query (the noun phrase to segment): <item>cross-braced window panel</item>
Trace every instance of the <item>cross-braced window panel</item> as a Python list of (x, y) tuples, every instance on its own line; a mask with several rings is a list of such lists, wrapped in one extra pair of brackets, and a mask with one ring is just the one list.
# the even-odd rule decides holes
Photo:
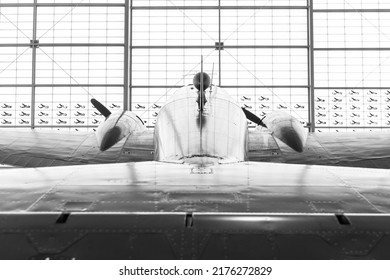
[(314, 28), (316, 32), (314, 37), (315, 41), (315, 48), (380, 48), (390, 47), (390, 13), (386, 12), (376, 13), (369, 12), (341, 13), (330, 13), (323, 12), (315, 14)]
[(218, 0), (147, 0), (149, 1), (141, 0), (133, 0), (131, 4), (135, 7), (154, 7), (158, 6), (167, 7), (173, 7), (190, 6), (188, 7), (195, 6), (218, 6)]
[(75, 85), (82, 84), (123, 84), (123, 62), (124, 56), (122, 47), (42, 47), (37, 50), (36, 84), (71, 84)]
[(308, 78), (307, 59), (307, 49), (287, 49), (227, 49), (222, 52), (222, 63), (221, 67), (223, 70), (221, 75), (222, 79), (221, 85), (225, 86), (246, 86), (250, 85), (269, 86), (306, 86)]
[(332, 0), (314, 0), (313, 2), (315, 10), (316, 9), (386, 9), (390, 8), (390, 2), (387, 0), (378, 0), (374, 1), (370, 0), (350, 0), (346, 1)]
[(218, 40), (218, 10), (133, 10), (132, 42), (133, 46), (209, 46), (213, 46)]
[(307, 46), (307, 13), (306, 9), (289, 10), (287, 9), (247, 9), (237, 10), (228, 10), (222, 10), (221, 15), (221, 39), (227, 46), (232, 45), (283, 45), (285, 46), (292, 45)]
[(28, 47), (0, 47), (0, 85), (4, 85), (27, 84), (31, 84), (32, 74), (32, 50)]
[(0, 7), (0, 44), (29, 44), (33, 36), (33, 8), (29, 7)]
[(124, 7), (80, 7), (74, 6), (72, 7), (39, 7), (38, 12), (37, 39), (42, 43), (124, 43)]
[[(213, 77), (213, 84), (218, 84), (219, 77), (218, 74), (218, 52), (213, 49), (133, 49), (132, 66), (132, 85), (135, 86), (174, 86), (172, 87), (187, 85), (192, 83), (193, 76), (201, 70), (201, 61), (202, 55), (204, 62), (204, 71)], [(214, 72), (212, 72), (213, 66), (214, 64)]]
[(124, 4), (125, 2), (125, 0), (37, 0), (38, 3), (49, 3), (47, 4), (55, 3), (59, 3), (63, 4), (63, 3), (79, 5), (78, 4), (120, 4)]
[(256, 0), (221, 0), (221, 6), (255, 6), (259, 7), (278, 6), (306, 6), (307, 4), (307, 0)]

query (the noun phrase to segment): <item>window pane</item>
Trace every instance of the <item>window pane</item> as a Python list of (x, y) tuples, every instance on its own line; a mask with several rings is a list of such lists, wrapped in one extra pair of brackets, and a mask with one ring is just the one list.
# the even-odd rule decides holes
[(0, 7), (0, 44), (11, 44), (9, 43), (18, 44), (29, 44), (32, 38), (33, 20), (33, 8), (29, 7)]
[(124, 7), (38, 7), (38, 14), (37, 37), (41, 43), (124, 43)]
[(42, 47), (37, 50), (37, 60), (36, 83), (40, 84), (123, 84), (123, 48), (119, 47)]

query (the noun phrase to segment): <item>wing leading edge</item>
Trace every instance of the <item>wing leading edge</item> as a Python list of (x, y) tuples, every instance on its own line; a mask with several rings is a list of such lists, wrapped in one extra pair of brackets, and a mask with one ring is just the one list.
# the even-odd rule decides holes
[(107, 151), (103, 152), (100, 151), (94, 133), (86, 133), (40, 130), (2, 129), (0, 135), (0, 163), (3, 164), (21, 167), (36, 167), (55, 166), (106, 163), (140, 161), (147, 161), (153, 159), (153, 131), (144, 131), (131, 134)]
[(297, 164), (304, 164), (369, 168), (390, 169), (390, 133), (383, 131), (378, 133), (368, 132), (309, 133), (307, 138), (306, 147), (302, 153), (297, 153), (275, 138), (268, 130), (260, 129), (249, 132), (249, 150), (248, 157), (249, 161), (277, 162)]
[[(150, 161), (154, 159), (154, 153), (153, 131), (147, 131), (135, 132), (104, 152), (100, 151), (94, 133), (85, 133), (42, 130), (2, 129), (0, 135), (0, 164), (22, 167), (38, 167), (106, 163)], [(259, 162), (276, 162), (300, 164), (326, 165), (390, 169), (390, 147), (389, 143), (390, 133), (385, 132), (377, 133), (312, 133), (308, 135), (306, 147), (302, 153), (297, 153), (278, 140), (266, 129), (249, 130), (248, 160)]]

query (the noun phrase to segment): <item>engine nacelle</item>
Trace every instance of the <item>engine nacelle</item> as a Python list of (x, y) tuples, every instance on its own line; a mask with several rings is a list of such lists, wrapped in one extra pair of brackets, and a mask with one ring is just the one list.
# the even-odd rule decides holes
[(132, 133), (136, 131), (142, 131), (146, 129), (141, 121), (137, 115), (130, 111), (123, 111), (121, 112), (111, 113), (107, 116), (105, 121), (98, 127), (96, 134), (97, 139), (100, 151), (104, 151), (111, 147), (125, 137)]
[(302, 152), (305, 146), (307, 137), (307, 133), (301, 123), (297, 119), (285, 112), (281, 112), (273, 111), (275, 112), (268, 113), (262, 121), (269, 130), (273, 133), (275, 137), (279, 139), (291, 148), (298, 152)]

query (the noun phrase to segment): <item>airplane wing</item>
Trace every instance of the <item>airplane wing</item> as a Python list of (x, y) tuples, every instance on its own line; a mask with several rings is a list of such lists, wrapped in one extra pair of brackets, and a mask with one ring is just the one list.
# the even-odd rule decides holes
[(105, 163), (120, 162), (145, 161), (153, 159), (153, 131), (136, 132), (123, 139), (107, 151), (101, 152), (98, 147), (96, 137), (94, 133), (71, 132), (44, 130), (2, 129), (0, 135), (0, 164), (23, 167), (39, 167), (50, 166), (73, 165), (92, 163)]
[(390, 225), (390, 170), (246, 162), (205, 167), (156, 162), (110, 164), (20, 169), (5, 169), (0, 172), (0, 259), (195, 259), (389, 259)]
[(281, 141), (274, 137), (272, 133), (266, 129), (249, 130), (249, 146), (248, 159), (251, 161), (274, 162), (302, 164), (306, 164), (353, 167), (376, 168), (390, 169), (390, 132), (381, 131), (376, 133), (372, 132), (351, 132), (319, 133), (308, 133), (305, 149), (301, 154), (293, 150)]

